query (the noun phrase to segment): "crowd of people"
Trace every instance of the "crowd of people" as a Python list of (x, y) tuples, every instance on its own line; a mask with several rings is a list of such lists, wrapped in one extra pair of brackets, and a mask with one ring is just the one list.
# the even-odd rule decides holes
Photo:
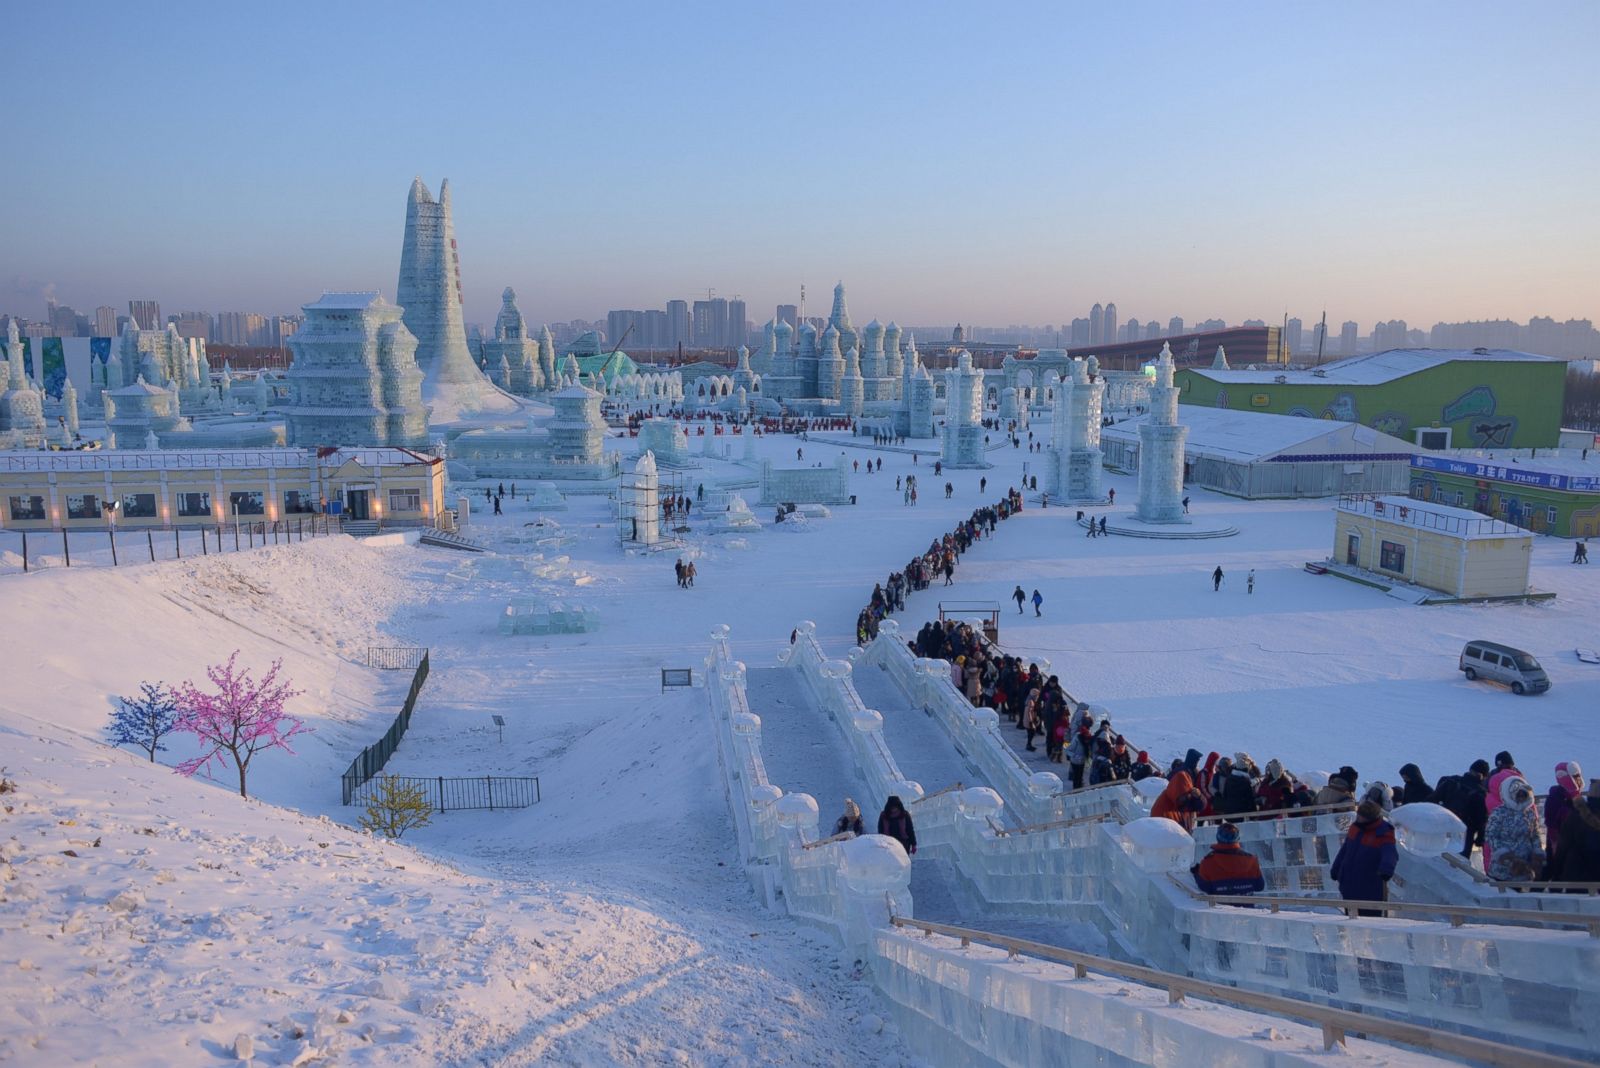
[[(934, 580), (942, 576), (945, 585), (952, 585), (956, 566), (961, 556), (978, 540), (995, 533), (998, 523), (1021, 511), (1023, 497), (1013, 487), (997, 503), (976, 509), (952, 531), (933, 541), (927, 550), (910, 561), (903, 570), (892, 572), (884, 582), (875, 584), (867, 605), (857, 614), (856, 635), (858, 644), (864, 645), (877, 637), (879, 623), (887, 616), (904, 609), (906, 593), (928, 589)], [(916, 488), (913, 476), (908, 476), (905, 491), (908, 501), (913, 501)]]

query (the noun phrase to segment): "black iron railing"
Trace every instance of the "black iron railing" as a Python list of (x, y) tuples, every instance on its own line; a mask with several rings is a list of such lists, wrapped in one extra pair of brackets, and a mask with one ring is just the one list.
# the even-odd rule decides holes
[(365, 748), (354, 760), (342, 777), (343, 804), (350, 805), (358, 791), (370, 781), (384, 766), (406, 733), (416, 702), (429, 671), (428, 650), (423, 649), (408, 693), (401, 710), (382, 738)]
[(401, 786), (421, 790), (424, 798), (435, 812), (508, 809), (528, 807), (542, 800), (538, 777), (483, 776), (479, 777), (419, 777), (387, 776), (352, 785), (351, 774), (347, 773), (345, 786), (346, 804), (366, 803), (385, 781), (391, 781)]

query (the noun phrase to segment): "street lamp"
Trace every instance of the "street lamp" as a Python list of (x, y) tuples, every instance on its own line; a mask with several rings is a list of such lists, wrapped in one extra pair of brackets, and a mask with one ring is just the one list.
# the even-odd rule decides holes
[(108, 522), (108, 534), (114, 566), (118, 564), (115, 536), (115, 516), (117, 511), (121, 506), (121, 502), (117, 500), (110, 500), (105, 503), (103, 510), (106, 514)]

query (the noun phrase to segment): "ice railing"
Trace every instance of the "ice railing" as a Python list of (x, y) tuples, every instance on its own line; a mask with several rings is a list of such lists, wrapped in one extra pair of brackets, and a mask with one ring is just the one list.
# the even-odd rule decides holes
[[(1215, 825), (1202, 824), (1203, 845), (1170, 820), (1120, 819), (1143, 807), (1107, 805), (1086, 815), (1008, 830), (997, 819), (1001, 802), (990, 790), (951, 790), (925, 798), (916, 808), (921, 850), (935, 856), (948, 856), (990, 910), (1012, 916), (1092, 923), (1108, 936), (1115, 956), (1246, 987), (1487, 1035), (1512, 1035), (1533, 1049), (1592, 1050), (1595, 1039), (1575, 1005), (1600, 991), (1600, 977), (1590, 982), (1584, 962), (1596, 949), (1585, 933), (1495, 925), (1453, 928), (1448, 923), (1362, 919), (1304, 911), (1267, 913), (1207, 906), (1197, 899), (1188, 869), (1214, 842)], [(1261, 856), (1268, 881), (1291, 893), (1333, 892), (1326, 870), (1350, 823), (1348, 811), (1326, 812), (1238, 823), (1246, 847)], [(1434, 805), (1394, 813), (1402, 846), (1396, 893), (1429, 873), (1449, 841), (1459, 841), (1459, 822)], [(931, 661), (937, 668), (920, 670), (924, 678), (944, 683), (927, 688), (956, 707), (945, 661)], [(1495, 964), (1510, 957), (1537, 958), (1548, 951), (1549, 972), (1535, 967), (1509, 977)], [(1153, 778), (1129, 789), (1153, 797), (1165, 783)], [(923, 821), (943, 808), (963, 817)], [(968, 722), (988, 711), (972, 708)]]
[(881, 836), (818, 838), (818, 806), (806, 793), (788, 793), (768, 780), (761, 754), (761, 720), (748, 707), (744, 663), (734, 660), (728, 646), (729, 627), (720, 624), (711, 635), (712, 650), (707, 658), (707, 686), (718, 749), (718, 760), (735, 826), (741, 860), (754, 886), (771, 907), (780, 898), (789, 914), (828, 930), (850, 950), (867, 953), (874, 928), (887, 924), (891, 909), (910, 915), (909, 860), (898, 844)]

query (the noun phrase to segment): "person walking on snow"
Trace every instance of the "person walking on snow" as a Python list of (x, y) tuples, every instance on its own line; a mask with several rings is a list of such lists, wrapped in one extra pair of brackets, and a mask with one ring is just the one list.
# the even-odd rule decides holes
[(912, 817), (906, 809), (899, 796), (890, 794), (878, 819), (877, 833), (893, 838), (904, 847), (908, 855), (914, 855), (916, 851), (916, 839)]
[(1253, 594), (1253, 590), (1255, 582), (1255, 576), (1254, 569), (1250, 569), (1247, 576), (1247, 594)]
[(1043, 597), (1039, 590), (1034, 589), (1031, 600), (1035, 609), (1036, 617), (1042, 617), (1042, 607)]
[(1576, 564), (1587, 564), (1587, 549), (1586, 542), (1580, 539), (1575, 543), (1574, 556), (1572, 562)]
[(1115, 499), (1115, 488), (1108, 488), (1108, 504), (1114, 505)]
[(1224, 575), (1222, 568), (1218, 565), (1212, 574), (1214, 592), (1219, 591)]
[(1103, 516), (1099, 518), (1098, 535), (1102, 537), (1107, 536), (1107, 517)]
[(1026, 599), (1026, 595), (1019, 584), (1014, 590), (1012, 597), (1016, 602), (1018, 606), (1018, 613), (1023, 615), (1023, 606)]
[(986, 490), (986, 476), (980, 478), (980, 493), (987, 491)]
[(691, 560), (686, 564), (685, 572), (686, 586), (692, 589), (696, 576), (696, 564)]
[(681, 588), (685, 587), (686, 573), (686, 568), (683, 560), (680, 557), (675, 564), (675, 571), (677, 578), (677, 585)]
[(1183, 514), (1189, 514), (1189, 507), (1190, 499), (1186, 495), (1182, 500), (1182, 506)]

